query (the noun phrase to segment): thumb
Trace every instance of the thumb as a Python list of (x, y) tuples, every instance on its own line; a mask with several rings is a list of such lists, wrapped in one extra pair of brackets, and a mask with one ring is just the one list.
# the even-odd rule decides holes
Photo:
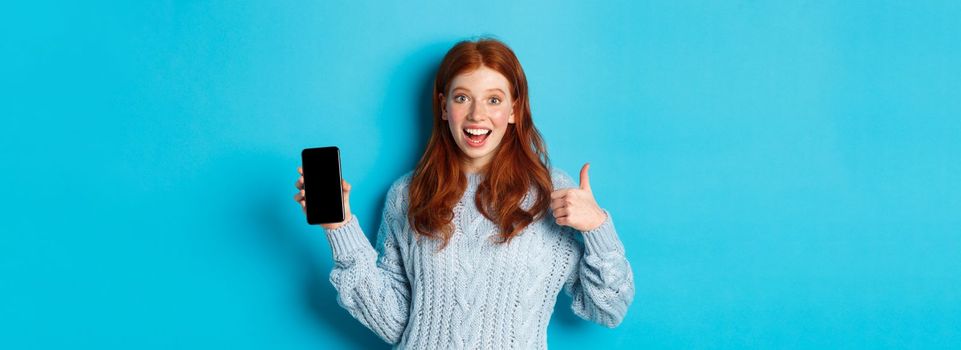
[(342, 179), (343, 193), (343, 207), (344, 211), (345, 221), (349, 221), (351, 217), (350, 205), (350, 201), (349, 199), (352, 186), (345, 180)]
[(589, 181), (589, 177), (588, 172), (590, 164), (589, 163), (585, 163), (580, 172), (580, 189), (590, 191), (591, 189)]

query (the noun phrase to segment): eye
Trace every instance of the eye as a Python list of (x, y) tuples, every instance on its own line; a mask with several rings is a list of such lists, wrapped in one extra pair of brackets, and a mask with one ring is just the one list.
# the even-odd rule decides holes
[(457, 103), (463, 103), (468, 101), (468, 100), (467, 96), (463, 95), (456, 95), (453, 100)]
[(493, 104), (499, 104), (501, 103), (501, 99), (500, 98), (495, 96), (490, 98), (490, 103)]

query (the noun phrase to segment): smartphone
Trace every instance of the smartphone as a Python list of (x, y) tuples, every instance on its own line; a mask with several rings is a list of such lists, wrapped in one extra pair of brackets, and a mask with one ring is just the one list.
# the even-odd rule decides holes
[(336, 145), (329, 147), (309, 148), (302, 150), (302, 166), (304, 181), (304, 187), (306, 199), (306, 215), (308, 223), (312, 225), (343, 222), (345, 218), (345, 214), (343, 206), (343, 195), (339, 149)]

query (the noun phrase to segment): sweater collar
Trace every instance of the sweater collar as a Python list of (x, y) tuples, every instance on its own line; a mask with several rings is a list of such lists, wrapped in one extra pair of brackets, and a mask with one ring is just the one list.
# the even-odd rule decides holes
[(484, 177), (480, 172), (469, 172), (465, 173), (467, 180), (467, 190), (476, 190), (479, 186), (479, 184), (483, 181)]

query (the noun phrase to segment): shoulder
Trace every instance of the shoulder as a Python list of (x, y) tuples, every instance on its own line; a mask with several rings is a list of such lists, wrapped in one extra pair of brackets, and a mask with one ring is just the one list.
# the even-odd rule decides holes
[(408, 189), (413, 175), (413, 171), (409, 171), (395, 180), (391, 185), (387, 193), (387, 198), (388, 202), (400, 204), (397, 202), (406, 202), (408, 195)]
[(406, 192), (406, 190), (410, 184), (413, 174), (412, 170), (402, 175), (393, 182), (390, 188), (391, 192), (397, 191)]
[(554, 190), (578, 187), (571, 176), (565, 171), (559, 168), (551, 167), (550, 171)]
[(408, 172), (397, 179), (391, 184), (385, 196), (383, 212), (385, 223), (391, 225), (391, 232), (399, 232), (402, 226), (409, 206), (408, 189), (412, 172)]

